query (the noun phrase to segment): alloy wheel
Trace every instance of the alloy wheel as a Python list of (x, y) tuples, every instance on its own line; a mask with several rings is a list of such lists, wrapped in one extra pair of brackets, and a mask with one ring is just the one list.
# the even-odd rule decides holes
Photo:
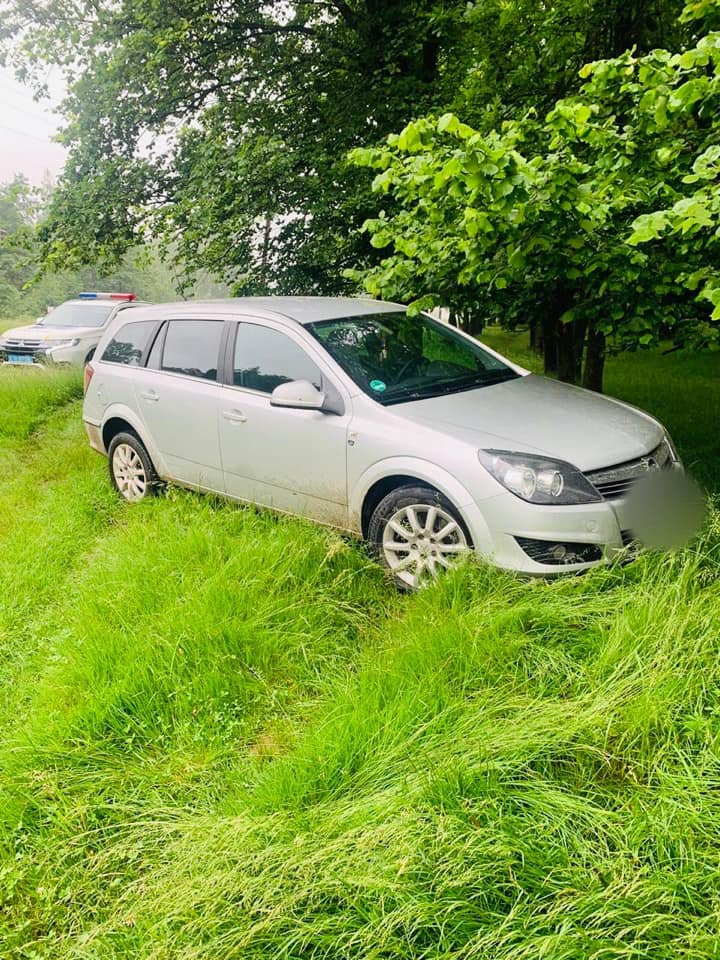
[(113, 454), (113, 474), (119, 491), (125, 499), (132, 502), (141, 500), (145, 495), (148, 483), (146, 471), (142, 459), (136, 450), (128, 444), (121, 443), (116, 448)]
[(419, 503), (403, 507), (390, 517), (385, 526), (382, 545), (385, 560), (393, 574), (409, 587), (416, 588), (433, 579), (444, 569), (450, 569), (469, 549), (466, 537), (458, 521), (441, 506)]

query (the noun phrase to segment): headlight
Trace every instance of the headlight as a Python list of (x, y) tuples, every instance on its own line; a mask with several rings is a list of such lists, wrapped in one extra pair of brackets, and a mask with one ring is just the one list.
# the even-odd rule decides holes
[(77, 346), (80, 342), (80, 338), (71, 339), (51, 341), (47, 343), (46, 348), (49, 352), (57, 348), (72, 346)]
[(491, 449), (478, 451), (480, 462), (491, 475), (509, 491), (527, 502), (548, 505), (565, 505), (598, 502), (603, 500), (598, 492), (579, 470), (571, 464), (564, 461), (532, 455)]

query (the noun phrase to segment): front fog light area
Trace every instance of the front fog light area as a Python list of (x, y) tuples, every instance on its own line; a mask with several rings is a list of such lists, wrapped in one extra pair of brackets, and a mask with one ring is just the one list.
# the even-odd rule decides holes
[(564, 461), (546, 458), (533, 454), (525, 454), (493, 449), (477, 451), (480, 463), (499, 483), (516, 496), (528, 502), (546, 505), (565, 505), (598, 502), (602, 499), (598, 492), (581, 472), (573, 465)]
[(515, 539), (518, 544), (531, 559), (538, 563), (550, 565), (568, 565), (601, 561), (603, 554), (602, 548), (596, 544), (538, 540), (525, 537), (516, 536)]

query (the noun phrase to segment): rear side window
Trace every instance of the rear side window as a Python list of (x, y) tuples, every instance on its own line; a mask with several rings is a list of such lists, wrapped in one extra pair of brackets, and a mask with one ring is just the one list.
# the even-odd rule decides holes
[(155, 326), (155, 320), (125, 324), (115, 335), (106, 348), (101, 359), (106, 362), (135, 366), (141, 365), (144, 352), (148, 344), (149, 339)]
[(282, 333), (272, 328), (249, 323), (240, 323), (238, 327), (234, 359), (233, 381), (235, 385), (269, 394), (280, 384), (297, 380), (307, 380), (321, 390), (321, 374), (319, 369), (297, 343)]
[(208, 380), (217, 380), (220, 345), (224, 326), (224, 321), (171, 320), (167, 325), (161, 369), (166, 371)]

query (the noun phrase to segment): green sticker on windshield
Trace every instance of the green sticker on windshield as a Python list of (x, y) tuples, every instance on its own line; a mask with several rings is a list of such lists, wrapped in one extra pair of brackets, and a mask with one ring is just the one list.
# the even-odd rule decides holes
[(374, 391), (378, 392), (382, 392), (386, 390), (386, 384), (381, 380), (374, 380), (370, 381), (370, 386)]

